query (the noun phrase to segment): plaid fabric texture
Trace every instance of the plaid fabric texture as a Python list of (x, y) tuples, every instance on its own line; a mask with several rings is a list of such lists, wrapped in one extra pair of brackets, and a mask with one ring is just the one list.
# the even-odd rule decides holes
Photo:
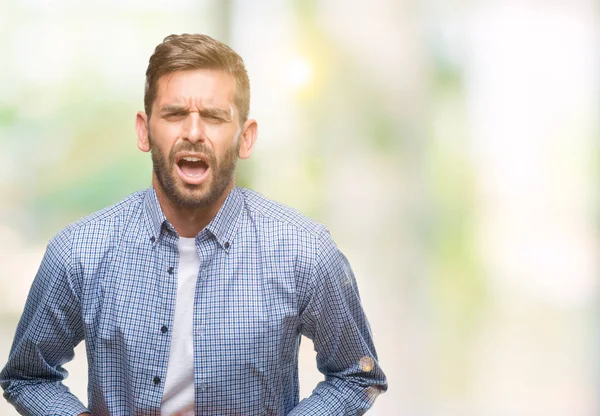
[[(351, 268), (325, 228), (292, 209), (269, 200), (248, 189), (234, 188), (214, 220), (195, 238), (201, 262), (195, 294), (194, 330), (195, 414), (200, 415), (354, 415), (364, 413), (387, 384), (378, 362)], [(161, 210), (153, 188), (133, 194), (117, 204), (70, 225), (51, 240), (34, 281), (22, 315), (8, 361), (0, 375), (5, 397), (22, 415), (75, 415), (89, 410), (95, 415), (159, 415), (166, 372), (176, 297), (178, 258), (178, 235)], [(62, 366), (73, 358), (73, 348), (85, 338), (89, 369), (88, 408), (61, 383), (68, 374)], [(299, 402), (298, 356), (301, 334), (313, 339), (317, 356), (317, 364), (324, 377), (309, 397)]]

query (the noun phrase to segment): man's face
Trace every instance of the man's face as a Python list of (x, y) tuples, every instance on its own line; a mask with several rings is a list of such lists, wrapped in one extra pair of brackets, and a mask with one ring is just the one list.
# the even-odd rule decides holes
[(148, 122), (147, 141), (152, 154), (154, 175), (161, 192), (176, 205), (191, 208), (204, 208), (215, 202), (233, 183), (235, 169), (243, 132), (235, 105), (235, 79), (227, 72), (212, 70), (187, 70), (164, 75), (158, 81), (157, 96), (152, 108), (152, 113)]

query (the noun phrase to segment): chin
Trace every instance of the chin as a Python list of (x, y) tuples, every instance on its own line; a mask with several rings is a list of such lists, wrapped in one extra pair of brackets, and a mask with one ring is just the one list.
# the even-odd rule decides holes
[(207, 206), (215, 199), (211, 197), (211, 195), (204, 192), (179, 192), (174, 201), (177, 204), (185, 207), (194, 208), (203, 208)]

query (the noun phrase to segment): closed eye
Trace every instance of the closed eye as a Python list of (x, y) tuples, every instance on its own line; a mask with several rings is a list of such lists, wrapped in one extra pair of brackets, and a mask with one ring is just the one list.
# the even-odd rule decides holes
[(216, 109), (218, 110), (204, 110), (200, 112), (201, 117), (208, 122), (215, 123), (224, 123), (229, 121), (229, 113)]
[[(221, 124), (231, 121), (231, 115), (229, 112), (219, 108), (206, 108), (199, 111), (200, 117), (206, 122), (212, 124)], [(190, 110), (177, 106), (165, 106), (160, 113), (160, 117), (168, 121), (179, 121), (184, 119), (190, 114)]]
[(188, 111), (172, 111), (170, 112), (165, 112), (161, 114), (161, 117), (165, 119), (170, 121), (174, 121), (179, 120), (184, 118), (188, 115)]

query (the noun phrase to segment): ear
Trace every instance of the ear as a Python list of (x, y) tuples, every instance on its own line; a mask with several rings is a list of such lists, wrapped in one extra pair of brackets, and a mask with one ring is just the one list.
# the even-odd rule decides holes
[(255, 143), (257, 139), (257, 124), (256, 120), (252, 119), (248, 119), (244, 124), (242, 130), (239, 147), (238, 155), (240, 159), (246, 159), (250, 157)]
[(144, 152), (149, 152), (151, 147), (150, 145), (148, 133), (149, 130), (147, 114), (141, 111), (136, 114), (135, 126), (137, 134), (137, 145), (140, 150)]

